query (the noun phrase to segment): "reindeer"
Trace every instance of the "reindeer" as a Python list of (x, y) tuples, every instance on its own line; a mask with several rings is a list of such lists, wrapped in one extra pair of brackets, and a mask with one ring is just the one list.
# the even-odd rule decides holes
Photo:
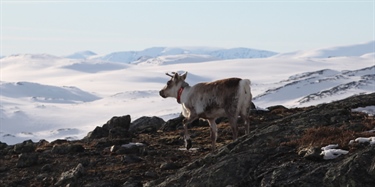
[(230, 78), (207, 82), (199, 83), (191, 87), (185, 80), (187, 76), (187, 71), (181, 75), (173, 72), (172, 75), (166, 73), (167, 76), (171, 77), (166, 86), (159, 92), (160, 96), (164, 98), (171, 97), (176, 98), (178, 103), (182, 105), (182, 114), (185, 118), (183, 121), (185, 146), (188, 151), (191, 148), (192, 144), (188, 130), (188, 124), (199, 118), (207, 120), (210, 126), (210, 135), (212, 143), (212, 151), (216, 151), (217, 129), (217, 125), (215, 120), (220, 117), (228, 117), (233, 136), (233, 140), (237, 139), (238, 133), (237, 119), (239, 115), (245, 121), (245, 131), (247, 135), (249, 132), (249, 114), (248, 116), (252, 101), (252, 95), (250, 89), (250, 79)]

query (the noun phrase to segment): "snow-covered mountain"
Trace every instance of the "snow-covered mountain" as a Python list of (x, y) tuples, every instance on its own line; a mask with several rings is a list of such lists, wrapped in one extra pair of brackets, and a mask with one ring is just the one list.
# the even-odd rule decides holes
[(232, 59), (255, 58), (263, 58), (272, 56), (276, 54), (275, 52), (245, 48), (221, 49), (217, 48), (197, 47), (187, 47), (183, 48), (173, 47), (153, 47), (155, 48), (150, 48), (140, 51), (129, 51), (117, 52), (111, 53), (107, 55), (94, 57), (94, 59), (99, 59), (99, 60), (115, 62), (131, 63), (135, 61), (140, 61), (140, 60), (144, 61), (148, 59), (155, 58), (163, 56), (178, 55), (188, 55), (186, 54), (195, 55), (203, 55), (213, 59)]
[(65, 58), (76, 59), (86, 59), (94, 56), (97, 55), (97, 54), (91, 51), (82, 51), (78, 52), (65, 56)]
[(328, 47), (311, 50), (286, 53), (279, 54), (273, 57), (288, 57), (309, 58), (331, 58), (335, 57), (352, 56), (372, 55), (373, 56), (375, 52), (375, 41), (371, 41), (365, 43), (349, 45), (342, 46)]
[(221, 60), (219, 59), (209, 55), (195, 54), (180, 54), (178, 55), (168, 55), (160, 56), (153, 58), (141, 58), (136, 61), (131, 62), (131, 64), (146, 65), (151, 65), (149, 64), (158, 65), (174, 64), (187, 63), (192, 63), (205, 62), (217, 60)]
[(345, 71), (339, 71), (328, 69), (326, 69), (294, 75), (285, 80), (276, 83), (277, 87), (268, 90), (263, 93), (258, 95), (254, 98), (254, 102), (258, 101), (276, 105), (282, 100), (290, 105), (298, 106), (313, 105), (334, 100), (344, 99), (354, 94), (370, 93), (375, 91), (375, 65), (357, 70)]
[(253, 58), (265, 58), (270, 57), (277, 54), (278, 53), (264, 50), (260, 50), (245, 48), (234, 48), (230, 49), (225, 49), (213, 51), (208, 54), (212, 56), (221, 59), (234, 59)]
[[(219, 49), (203, 48), (152, 48), (139, 52), (124, 52), (125, 55), (114, 55), (112, 60), (96, 56), (80, 56), (83, 58), (59, 57), (46, 54), (23, 54), (8, 56), (0, 59), (1, 66), (0, 103), (0, 141), (10, 144), (17, 143), (27, 139), (36, 141), (40, 139), (53, 140), (57, 138), (74, 139), (83, 137), (96, 126), (101, 125), (113, 116), (130, 114), (133, 120), (143, 116), (159, 116), (166, 120), (178, 115), (182, 107), (173, 99), (163, 99), (157, 93), (165, 84), (169, 78), (164, 73), (174, 71), (180, 72), (188, 71), (187, 80), (191, 86), (198, 82), (215, 80), (228, 77), (238, 77), (251, 79), (254, 102), (258, 107), (265, 108), (274, 105), (282, 105), (289, 107), (308, 106), (339, 99), (356, 94), (375, 92), (375, 73), (373, 49), (371, 45), (364, 45), (368, 48), (361, 48), (362, 52), (354, 53), (346, 53), (350, 49), (336, 51), (337, 58), (306, 57), (297, 56), (308, 52), (290, 55), (278, 55), (267, 58), (239, 58), (240, 56), (253, 55), (251, 51), (241, 48), (231, 51), (217, 52), (223, 56), (214, 56)], [(358, 48), (356, 43), (353, 48)], [(330, 47), (337, 49), (341, 47)]]
[(99, 97), (90, 93), (84, 91), (76, 87), (70, 86), (66, 86), (60, 87), (29, 82), (0, 82), (1, 96), (5, 97), (16, 98), (29, 98), (33, 101), (52, 103), (67, 103), (86, 102), (90, 102), (95, 100), (100, 99)]

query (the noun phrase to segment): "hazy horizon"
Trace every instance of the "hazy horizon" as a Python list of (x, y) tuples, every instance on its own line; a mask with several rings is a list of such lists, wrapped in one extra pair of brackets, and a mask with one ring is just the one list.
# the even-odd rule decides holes
[(374, 39), (375, 1), (369, 1), (274, 1), (182, 1), (81, 1), (66, 0), (62, 1), (33, 1), (3, 0), (1, 4), (1, 55), (5, 56), (13, 54), (32, 53), (46, 53), (61, 56), (68, 55), (78, 51), (89, 50), (99, 54), (105, 54), (118, 51), (141, 50), (151, 47), (159, 47), (199, 46), (227, 48), (242, 47), (272, 51), (281, 53), (299, 50), (308, 50), (326, 46), (336, 46), (367, 42)]

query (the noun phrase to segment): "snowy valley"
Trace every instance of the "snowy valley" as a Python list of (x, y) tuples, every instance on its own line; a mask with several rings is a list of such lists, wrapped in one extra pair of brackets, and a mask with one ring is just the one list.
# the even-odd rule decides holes
[(170, 48), (158, 47), (146, 49), (142, 51), (117, 52), (106, 55), (98, 55), (90, 51), (85, 51), (62, 57), (45, 54), (24, 54), (7, 56), (0, 59), (1, 66), (0, 141), (9, 144), (14, 144), (29, 139), (36, 141), (43, 139), (49, 140), (60, 139), (80, 139), (97, 126), (101, 125), (113, 116), (119, 116), (129, 114), (134, 119), (144, 116), (158, 116), (166, 120), (178, 116), (180, 112), (180, 107), (174, 99), (163, 99), (157, 93), (165, 84), (169, 77), (165, 76), (166, 72), (176, 71), (181, 72), (188, 71), (187, 81), (192, 85), (198, 82), (209, 81), (229, 77), (251, 78), (252, 83), (253, 103), (260, 108), (266, 108), (275, 105), (283, 105), (287, 107), (297, 107), (315, 105), (356, 95), (375, 92), (375, 54), (374, 49), (375, 41), (365, 43), (346, 46), (330, 47), (307, 51), (302, 51), (280, 54), (268, 51), (243, 48), (227, 49), (197, 47), (193, 48)]

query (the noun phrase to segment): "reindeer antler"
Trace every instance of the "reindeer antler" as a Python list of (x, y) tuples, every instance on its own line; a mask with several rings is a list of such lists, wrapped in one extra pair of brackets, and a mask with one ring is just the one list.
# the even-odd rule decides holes
[(175, 77), (173, 76), (177, 73), (175, 72), (170, 72), (174, 75), (171, 75), (168, 73), (165, 74), (170, 77)]

